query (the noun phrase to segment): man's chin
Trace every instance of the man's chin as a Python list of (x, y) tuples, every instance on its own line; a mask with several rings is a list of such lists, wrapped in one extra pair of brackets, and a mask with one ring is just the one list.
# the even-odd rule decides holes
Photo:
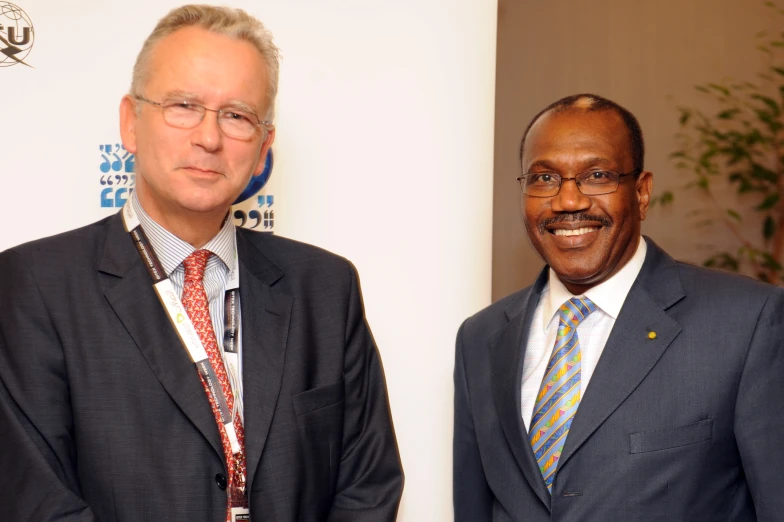
[(556, 274), (561, 282), (568, 286), (592, 286), (599, 283), (602, 275), (599, 270), (586, 269), (585, 264), (558, 264), (556, 265), (550, 264), (550, 266)]
[(182, 201), (179, 206), (188, 212), (195, 214), (202, 214), (225, 213), (230, 209), (231, 203), (224, 200), (220, 201), (214, 200), (198, 200)]

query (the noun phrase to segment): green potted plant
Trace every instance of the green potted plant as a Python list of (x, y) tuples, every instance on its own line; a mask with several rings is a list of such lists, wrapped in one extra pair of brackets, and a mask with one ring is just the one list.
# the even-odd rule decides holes
[[(754, 82), (705, 83), (694, 87), (701, 93), (711, 110), (682, 106), (677, 107), (680, 127), (676, 136), (678, 148), (670, 155), (679, 171), (686, 173), (689, 180), (685, 188), (702, 192), (709, 207), (703, 210), (700, 223), (726, 227), (737, 241), (737, 249), (716, 252), (704, 261), (705, 265), (749, 274), (761, 280), (777, 284), (784, 283), (784, 144), (784, 62), (779, 53), (784, 46), (784, 32), (774, 37), (759, 32), (760, 43), (756, 49), (766, 57), (767, 66)], [(735, 193), (734, 208), (725, 206), (715, 194), (721, 185), (730, 186)], [(656, 203), (663, 206), (673, 203), (674, 193), (667, 191), (656, 197)], [(770, 1), (765, 3), (780, 16), (783, 10)], [(748, 221), (762, 224), (749, 233)]]

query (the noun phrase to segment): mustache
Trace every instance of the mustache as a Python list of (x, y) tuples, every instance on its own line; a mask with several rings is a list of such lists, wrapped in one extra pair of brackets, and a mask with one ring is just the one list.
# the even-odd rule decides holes
[(546, 227), (553, 224), (562, 223), (589, 222), (599, 224), (604, 227), (608, 227), (613, 224), (612, 220), (604, 216), (598, 216), (590, 214), (586, 212), (578, 212), (576, 213), (572, 213), (560, 214), (550, 218), (546, 218), (539, 222), (537, 226), (539, 233), (543, 234), (547, 231)]

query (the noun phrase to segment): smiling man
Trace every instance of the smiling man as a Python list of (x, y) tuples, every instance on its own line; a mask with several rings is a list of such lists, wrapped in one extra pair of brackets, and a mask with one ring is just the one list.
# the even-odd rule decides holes
[(784, 504), (779, 470), (784, 466), (784, 411), (774, 406), (784, 399), (784, 290), (739, 276), (678, 263), (640, 233), (651, 196), (653, 174), (645, 170), (642, 132), (635, 116), (615, 103), (595, 95), (583, 94), (560, 99), (535, 116), (526, 130), (520, 150), (523, 175), (519, 176), (524, 224), (531, 244), (547, 264), (534, 284), (494, 304), (465, 321), (458, 332), (455, 369), (454, 502), (456, 522), (537, 521), (781, 520)]
[(124, 146), (137, 157), (137, 189), (121, 213), (75, 231), (13, 248), (0, 257), (0, 519), (12, 521), (329, 521), (394, 521), (403, 479), (379, 356), (364, 316), (357, 275), (348, 261), (320, 249), (275, 236), (234, 227), (229, 208), (253, 176), (260, 174), (276, 132), (272, 123), (278, 80), (278, 51), (263, 24), (240, 9), (184, 5), (163, 18), (146, 41), (134, 67), (131, 91), (120, 102), (120, 127)]

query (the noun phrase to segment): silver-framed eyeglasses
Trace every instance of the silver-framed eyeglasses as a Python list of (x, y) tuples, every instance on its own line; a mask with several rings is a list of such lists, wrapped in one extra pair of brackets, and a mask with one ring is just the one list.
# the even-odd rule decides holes
[(558, 194), (564, 181), (574, 181), (579, 191), (583, 194), (589, 196), (601, 195), (611, 193), (617, 190), (621, 178), (628, 176), (636, 176), (642, 171), (638, 170), (628, 173), (620, 173), (609, 170), (589, 170), (580, 173), (573, 177), (565, 178), (554, 172), (531, 172), (516, 178), (524, 194), (534, 197), (552, 197)]
[(211, 109), (190, 101), (179, 99), (171, 99), (161, 102), (153, 101), (139, 95), (133, 95), (135, 100), (159, 107), (165, 122), (172, 127), (183, 129), (192, 129), (202, 122), (207, 111), (216, 113), (219, 127), (226, 136), (242, 140), (249, 140), (254, 137), (258, 129), (269, 130), (273, 128), (272, 122), (260, 120), (257, 115), (252, 112), (236, 108)]

